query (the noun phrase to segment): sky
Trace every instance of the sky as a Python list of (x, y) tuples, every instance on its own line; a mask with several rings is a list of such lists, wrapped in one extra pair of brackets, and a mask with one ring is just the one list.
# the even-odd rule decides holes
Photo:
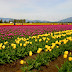
[(0, 17), (7, 18), (21, 19), (36, 20), (40, 20), (53, 21), (57, 21), (70, 17), (72, 17), (72, 0), (0, 0)]

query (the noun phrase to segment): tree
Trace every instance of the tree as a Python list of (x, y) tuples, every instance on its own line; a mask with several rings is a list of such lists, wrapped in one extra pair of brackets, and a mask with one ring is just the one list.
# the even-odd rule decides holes
[(2, 23), (2, 19), (1, 18), (0, 23)]
[(1, 22), (2, 24), (2, 20), (1, 18)]
[(10, 19), (9, 22), (10, 24)]
[(26, 23), (31, 23), (29, 21)]
[(16, 23), (16, 19), (14, 19), (14, 23)]
[(24, 20), (24, 24), (26, 22), (25, 18)]
[(5, 19), (4, 23), (7, 23)]

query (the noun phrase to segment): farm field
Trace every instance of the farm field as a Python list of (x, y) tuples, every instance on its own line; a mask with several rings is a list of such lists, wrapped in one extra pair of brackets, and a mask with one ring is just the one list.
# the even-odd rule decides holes
[(0, 72), (72, 72), (72, 25), (54, 25), (56, 24), (52, 25), (45, 25), (46, 23), (41, 25), (40, 24), (32, 25), (31, 24), (27, 26), (28, 25), (22, 25), (16, 26), (18, 25), (13, 26), (15, 25), (10, 26), (8, 23), (7, 26), (5, 26), (1, 25), (0, 28)]
[[(61, 24), (66, 25), (72, 25), (72, 23), (23, 23), (23, 25), (63, 25)], [(2, 25), (14, 25), (14, 23), (0, 23), (0, 27)], [(16, 25), (22, 25), (22, 23), (16, 23)]]

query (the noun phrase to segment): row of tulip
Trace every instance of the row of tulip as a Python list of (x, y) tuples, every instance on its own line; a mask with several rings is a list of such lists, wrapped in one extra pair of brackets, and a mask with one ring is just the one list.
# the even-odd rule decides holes
[[(33, 64), (29, 63), (31, 60), (28, 60), (27, 63), (30, 64), (30, 66), (27, 67), (27, 66), (25, 68), (24, 67), (20, 68), (23, 69), (24, 72), (26, 69), (29, 69), (30, 70), (30, 69), (33, 69), (33, 67), (35, 68), (38, 68), (40, 65), (43, 65), (41, 63), (38, 63), (39, 64), (37, 67), (35, 67), (35, 64), (32, 63)], [(64, 40), (60, 40), (59, 42), (67, 42), (63, 44), (66, 44), (68, 42), (68, 40), (72, 41), (72, 37), (68, 37), (65, 39)], [(66, 32), (66, 34), (63, 35), (63, 34), (61, 35), (66, 36), (66, 34), (68, 35), (71, 35), (72, 34), (72, 29), (71, 32), (68, 29), (67, 31), (63, 31), (63, 32), (61, 32), (62, 33)], [(57, 44), (57, 43), (59, 44), (57, 40), (55, 43), (52, 43), (53, 45), (55, 45), (55, 43)], [(49, 49), (49, 46), (48, 45), (45, 46), (46, 48)], [(37, 62), (37, 60), (36, 61), (35, 60), (33, 60), (34, 61), (34, 63), (36, 63)], [(31, 52), (31, 55), (30, 56), (32, 56), (32, 52), (30, 51)], [(39, 48), (39, 50), (43, 50)], [(57, 31), (56, 35), (58, 33)], [(41, 55), (38, 58), (39, 59)], [(34, 66), (31, 66), (31, 65), (34, 65)], [(70, 32), (70, 34), (68, 32)], [(53, 34), (51, 33), (51, 35)], [(70, 50), (72, 50), (72, 48)], [(21, 60), (23, 62), (23, 60)], [(60, 32), (59, 32), (60, 33)], [(59, 48), (60, 48), (60, 47)], [(66, 50), (66, 49), (65, 49)], [(46, 57), (47, 57), (47, 56)], [(42, 57), (43, 58), (43, 57)], [(37, 58), (36, 58), (37, 59)]]
[[(56, 46), (53, 50), (52, 48), (52, 51), (48, 52), (50, 51), (44, 52), (43, 52), (37, 55), (38, 56), (34, 58), (36, 59), (30, 59), (29, 61), (29, 59), (25, 61), (27, 63), (25, 64), (24, 62), (24, 67), (21, 67), (21, 68), (24, 72), (28, 71), (32, 71), (34, 69), (40, 69), (40, 66), (45, 65), (49, 64), (47, 63), (55, 59), (60, 55), (64, 53), (63, 52), (67, 50), (71, 51), (72, 49), (70, 46), (72, 45), (72, 40), (71, 42), (69, 41), (68, 40), (67, 44), (63, 44), (58, 47), (60, 48), (56, 48)], [(22, 59), (22, 61), (23, 61), (23, 60)]]
[(66, 60), (68, 57), (68, 60), (64, 62), (65, 63), (61, 65), (63, 66), (59, 68), (56, 64), (57, 69), (58, 67), (58, 72), (66, 72), (64, 71), (68, 72), (72, 72), (72, 55), (70, 51), (70, 53), (67, 51), (65, 51), (63, 56)]
[[(54, 34), (58, 34), (55, 32), (54, 33), (50, 33), (46, 34), (48, 33), (36, 36), (29, 37), (31, 36), (28, 37), (30, 38), (22, 38), (24, 37), (21, 38), (17, 37), (19, 38), (15, 39), (13, 43), (10, 43), (7, 41), (3, 43), (0, 43), (0, 50), (2, 54), (2, 56), (1, 54), (2, 60), (0, 62), (1, 63), (3, 64), (7, 62), (9, 63), (17, 59), (26, 56), (24, 55), (28, 55), (28, 52), (32, 50), (35, 54), (36, 50), (37, 52), (38, 53), (40, 53), (42, 50), (43, 49), (43, 50), (48, 51), (48, 50), (51, 51), (55, 46), (55, 45), (53, 42), (52, 44), (53, 38), (50, 37)], [(56, 44), (60, 44), (59, 42), (54, 39), (54, 41)], [(70, 34), (67, 36), (72, 35), (71, 32), (72, 34), (72, 30), (69, 31)], [(45, 44), (49, 44), (53, 46), (48, 46)], [(63, 31), (64, 34), (64, 32), (68, 32), (68, 29), (67, 31)], [(63, 34), (62, 35), (63, 38), (65, 36), (66, 38), (66, 35), (63, 36)], [(44, 49), (48, 47), (51, 47), (47, 49)], [(38, 51), (37, 50), (38, 48), (40, 49)], [(72, 39), (68, 38), (71, 40), (72, 40)], [(63, 40), (59, 41), (61, 42)], [(62, 32), (58, 32), (61, 33), (62, 33)], [(57, 39), (59, 39), (58, 37)], [(40, 48), (41, 48), (42, 48), (41, 50)], [(22, 44), (23, 43), (25, 44)], [(15, 53), (12, 53), (13, 52)]]
[[(70, 25), (69, 28), (66, 28), (64, 27), (64, 29), (63, 29), (64, 31), (59, 31), (60, 30), (60, 27), (59, 30), (56, 30), (60, 32), (52, 32), (52, 33), (47, 33), (46, 29), (45, 32), (44, 32), (45, 34), (42, 33), (38, 35), (33, 35), (28, 37), (28, 36), (25, 38), (24, 35), (23, 36), (19, 36), (19, 34), (15, 36), (13, 36), (13, 33), (9, 33), (7, 34), (7, 37), (2, 37), (2, 36), (6, 35), (4, 33), (5, 33), (5, 30), (3, 29), (3, 32), (1, 28), (1, 32), (0, 35), (1, 35), (1, 43), (0, 43), (0, 64), (10, 63), (16, 60), (16, 59), (20, 59), (26, 56), (32, 56), (34, 53), (38, 53), (37, 57), (35, 58), (35, 60), (31, 59), (31, 60), (26, 60), (26, 61), (24, 61), (22, 60), (20, 61), (21, 64), (26, 64), (26, 63), (28, 64), (28, 67), (25, 65), (25, 67), (22, 67), (22, 69), (26, 71), (27, 69), (30, 70), (34, 68), (38, 69), (41, 65), (46, 65), (49, 61), (54, 60), (54, 58), (57, 58), (59, 55), (62, 54), (65, 50), (72, 50), (71, 46), (72, 46), (72, 30), (71, 30), (72, 28)], [(38, 34), (40, 31), (39, 31), (40, 29), (39, 28), (45, 29), (42, 27), (39, 26), (39, 28), (38, 28), (39, 30), (38, 30)], [(11, 37), (12, 38), (13, 37), (13, 40), (12, 39), (7, 39), (7, 37)], [(70, 29), (70, 30), (67, 30), (67, 29)], [(49, 32), (53, 31), (53, 30), (50, 31)], [(62, 42), (64, 45), (62, 45)], [(64, 29), (66, 29), (66, 31)], [(4, 38), (3, 40), (2, 38)], [(5, 40), (6, 38), (7, 40)], [(43, 53), (41, 53), (43, 51)], [(21, 25), (20, 28), (21, 28)], [(19, 28), (16, 31), (17, 31)], [(11, 30), (11, 29), (8, 29)], [(37, 32), (37, 29), (36, 32)], [(27, 31), (27, 32), (29, 32)], [(8, 27), (8, 26), (7, 26)], [(46, 27), (46, 26), (45, 26)], [(56, 27), (56, 26), (55, 26)], [(61, 26), (62, 27), (62, 26)], [(3, 27), (4, 28), (4, 27)], [(23, 27), (22, 27), (23, 28)], [(37, 27), (36, 27), (37, 28)], [(13, 29), (13, 28), (12, 28)], [(28, 29), (28, 28), (27, 28)], [(55, 29), (55, 28), (54, 28)], [(62, 29), (61, 29), (62, 30)], [(4, 32), (4, 33), (3, 33)], [(31, 33), (32, 34), (32, 33)], [(68, 48), (67, 48), (68, 47)]]
[[(23, 25), (72, 25), (72, 23), (23, 23)], [(0, 23), (0, 25), (14, 25), (14, 23)], [(21, 23), (16, 23), (16, 25), (21, 25)]]
[(0, 26), (0, 39), (2, 43), (4, 40), (8, 40), (12, 39), (10, 40), (17, 38), (18, 36), (21, 37), (26, 37), (36, 35), (48, 33), (54, 31), (58, 31), (63, 30), (61, 31), (66, 30), (71, 30), (72, 29), (72, 25), (39, 25), (41, 26), (38, 25), (34, 26)]
[[(26, 39), (26, 38), (24, 38), (22, 37), (22, 38), (20, 38), (19, 37), (17, 39), (15, 39), (15, 41), (16, 43), (19, 44), (20, 41), (22, 40), (22, 41), (25, 41), (25, 43), (23, 45), (25, 47), (26, 45), (29, 44), (29, 43), (32, 44), (33, 43), (28, 41), (30, 38), (32, 39), (35, 38), (35, 42), (37, 42), (38, 40), (37, 39), (39, 39), (39, 42), (41, 42), (42, 41), (42, 39), (45, 41), (46, 40), (46, 43), (48, 43), (48, 41), (51, 40), (49, 38), (46, 38), (47, 36), (51, 35), (51, 37), (55, 39), (55, 38), (61, 38), (61, 36), (71, 35), (72, 34), (72, 30), (66, 30), (66, 31), (63, 31), (61, 32), (59, 31), (59, 32), (54, 32), (54, 36), (53, 33), (50, 34), (49, 32), (48, 34), (42, 34), (43, 35), (33, 36), (31, 37), (29, 36), (29, 38)], [(3, 49), (5, 48), (5, 46), (8, 43), (8, 41), (4, 42), (4, 46), (3, 43), (0, 43), (0, 50), (2, 46)], [(60, 40), (60, 42), (63, 41), (65, 45), (66, 44), (68, 40)], [(12, 42), (11, 46), (13, 46), (14, 49), (16, 48), (16, 44), (13, 44)], [(55, 45), (56, 42), (57, 44), (60, 44), (57, 40), (55, 43), (52, 43), (52, 45), (54, 44)], [(71, 37), (69, 37), (67, 39), (72, 40)], [(22, 43), (20, 43), (20, 46), (22, 46)], [(59, 33), (59, 35), (55, 35), (56, 34)], [(41, 38), (39, 39), (39, 37), (42, 37), (42, 39)], [(66, 34), (62, 34), (62, 33), (66, 33)], [(43, 37), (43, 36), (46, 36), (46, 37)], [(2, 45), (3, 45), (3, 46)]]

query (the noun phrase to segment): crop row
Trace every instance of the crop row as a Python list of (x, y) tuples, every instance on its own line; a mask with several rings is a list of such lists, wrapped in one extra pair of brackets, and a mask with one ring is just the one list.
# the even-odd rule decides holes
[(35, 25), (37, 26), (0, 26), (0, 41), (3, 42), (7, 40), (10, 41), (12, 41), (19, 36), (20, 37), (25, 37), (32, 36), (36, 35), (43, 34), (47, 33), (55, 31), (53, 32), (57, 31), (55, 32), (62, 30), (62, 31), (65, 30), (71, 30), (72, 29), (72, 25), (43, 25), (39, 26)]
[[(72, 25), (72, 23), (23, 23), (23, 25)], [(14, 23), (0, 23), (0, 25), (14, 25)], [(21, 23), (16, 23), (16, 25), (21, 25)]]
[(58, 72), (72, 72), (72, 55), (70, 51), (70, 53), (67, 51), (65, 51), (63, 57), (67, 59), (67, 58), (69, 59), (63, 62), (65, 63), (61, 65), (63, 66), (59, 68), (56, 64), (57, 69), (58, 67)]
[(27, 66), (25, 63), (25, 66), (21, 68), (24, 72), (28, 70), (29, 71), (33, 69), (40, 69), (40, 66), (45, 65), (49, 64), (47, 63), (55, 59), (60, 55), (64, 53), (63, 52), (67, 50), (70, 51), (72, 50), (71, 45), (72, 47), (72, 42), (68, 41), (67, 44), (63, 44), (58, 47), (60, 48), (54, 47), (56, 48), (52, 49), (53, 50), (49, 52), (48, 50), (48, 52), (44, 52), (37, 55), (38, 56), (34, 58), (36, 59), (32, 59), (28, 60), (30, 59), (26, 60), (27, 64)]
[[(43, 51), (49, 51), (47, 50), (51, 51), (54, 47), (58, 47), (61, 43), (62, 42), (64, 42), (65, 45), (68, 41), (68, 40), (72, 41), (71, 37), (68, 36), (72, 36), (72, 30), (66, 30), (68, 31), (59, 32), (60, 34), (62, 35), (54, 35), (58, 33), (58, 32), (50, 33), (46, 34), (38, 35), (39, 36), (34, 36), (27, 38), (22, 38), (24, 37), (20, 38), (18, 36), (18, 38), (14, 40), (15, 41), (11, 43), (10, 41), (10, 43), (7, 41), (3, 43), (0, 43), (0, 64), (3, 64), (13, 62), (15, 60), (29, 55), (29, 51), (32, 51), (34, 55), (34, 53), (39, 53), (41, 52), (37, 52), (40, 47)], [(67, 38), (67, 40), (65, 39), (63, 38)], [(63, 34), (60, 33), (65, 33)], [(69, 31), (69, 35), (68, 33)]]

